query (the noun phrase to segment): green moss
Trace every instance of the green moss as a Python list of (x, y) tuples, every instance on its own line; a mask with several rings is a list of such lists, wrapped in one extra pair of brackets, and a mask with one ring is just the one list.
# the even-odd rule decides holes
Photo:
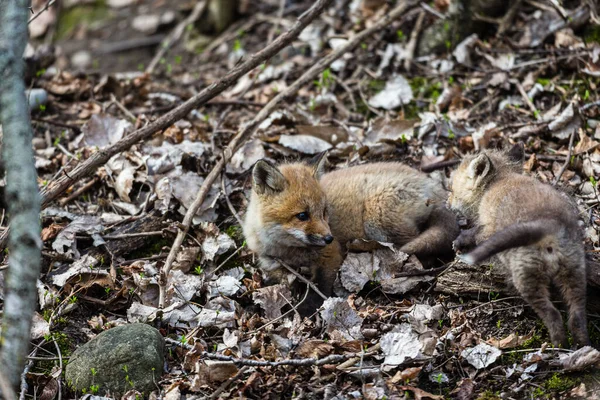
[(600, 43), (600, 26), (592, 24), (587, 24), (586, 28), (584, 29), (583, 38), (586, 43), (594, 42), (599, 43)]
[(374, 92), (378, 92), (384, 89), (386, 84), (387, 83), (383, 80), (370, 80), (368, 84), (370, 90), (371, 90)]
[(110, 13), (109, 9), (106, 5), (104, 0), (97, 0), (94, 4), (79, 5), (61, 12), (58, 22), (57, 37), (59, 39), (66, 37), (73, 33), (78, 26), (83, 24), (87, 25), (101, 21), (109, 17)]
[(241, 240), (243, 237), (243, 235), (241, 227), (237, 225), (230, 225), (225, 231), (226, 234), (230, 237), (235, 240)]
[(500, 393), (498, 392), (494, 392), (490, 390), (486, 390), (486, 391), (479, 395), (480, 396), (476, 399), (479, 400), (501, 400)]
[(556, 373), (544, 383), (544, 387), (549, 391), (554, 392), (563, 392), (568, 390), (579, 384), (579, 379), (572, 378), (560, 373)]

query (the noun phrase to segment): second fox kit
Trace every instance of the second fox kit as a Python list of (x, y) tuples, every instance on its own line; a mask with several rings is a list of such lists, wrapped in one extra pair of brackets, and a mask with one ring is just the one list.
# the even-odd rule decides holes
[(582, 230), (578, 222), (577, 209), (567, 196), (533, 178), (519, 174), (522, 149), (519, 145), (508, 153), (488, 151), (465, 158), (453, 175), (449, 205), (464, 214), (476, 226), (460, 234), (455, 243), (458, 250), (477, 245), (474, 250), (462, 257), (469, 264), (479, 263), (496, 254), (500, 265), (506, 268), (508, 279), (542, 319), (549, 331), (553, 345), (568, 346), (568, 341), (560, 313), (551, 302), (550, 290), (553, 285), (559, 289), (569, 309), (568, 325), (577, 346), (589, 345), (586, 317), (586, 269)]
[(451, 242), (459, 233), (454, 215), (444, 207), (445, 192), (439, 183), (412, 168), (399, 163), (375, 163), (324, 173), (325, 158), (322, 154), (313, 164), (297, 163), (284, 164), (277, 167), (264, 160), (258, 161), (253, 170), (253, 189), (244, 224), (244, 232), (249, 248), (259, 254), (262, 269), (271, 277), (277, 280), (278, 258), (294, 268), (309, 269), (312, 279), (324, 294), (331, 295), (336, 274), (343, 260), (343, 248), (348, 241), (359, 238), (400, 244), (402, 251), (422, 257), (431, 257), (451, 252)]

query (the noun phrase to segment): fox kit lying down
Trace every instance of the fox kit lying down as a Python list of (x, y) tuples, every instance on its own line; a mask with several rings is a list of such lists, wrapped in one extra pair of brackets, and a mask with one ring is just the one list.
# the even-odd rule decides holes
[(485, 151), (465, 158), (452, 176), (451, 193), (448, 202), (450, 207), (461, 212), (474, 224), (473, 228), (462, 232), (454, 243), (458, 251), (477, 244), (476, 248), (461, 258), (468, 263), (475, 264), (496, 255), (500, 265), (507, 269), (508, 280), (544, 321), (554, 345), (568, 346), (568, 341), (560, 313), (551, 302), (550, 293), (552, 284), (559, 289), (569, 308), (568, 325), (577, 346), (589, 345), (586, 318), (586, 272), (583, 233), (578, 221), (577, 209), (567, 196), (548, 185), (517, 172), (522, 156), (522, 147), (518, 146), (506, 154), (495, 151)]
[(253, 189), (244, 224), (244, 232), (249, 248), (259, 254), (262, 270), (273, 280), (278, 280), (278, 264), (274, 259), (280, 259), (290, 266), (299, 269), (309, 269), (313, 281), (324, 294), (331, 295), (337, 272), (342, 262), (345, 245), (348, 241), (358, 238), (396, 243), (401, 246), (401, 250), (419, 257), (432, 257), (452, 253), (451, 243), (459, 232), (454, 215), (444, 207), (445, 192), (437, 182), (423, 174), (399, 163), (377, 163), (358, 166), (323, 174), (325, 159), (323, 154), (312, 164), (298, 163), (284, 164), (277, 167), (264, 160), (258, 161), (253, 170)]

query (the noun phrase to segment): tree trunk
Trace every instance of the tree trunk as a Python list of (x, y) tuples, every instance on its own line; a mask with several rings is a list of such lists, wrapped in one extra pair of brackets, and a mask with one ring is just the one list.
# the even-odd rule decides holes
[(9, 240), (9, 267), (6, 278), (0, 357), (3, 372), (15, 389), (19, 386), (20, 375), (25, 363), (28, 350), (32, 316), (36, 307), (36, 282), (39, 276), (41, 243), (39, 218), (40, 204), (32, 143), (32, 133), (28, 103), (23, 80), (24, 64), (22, 57), (28, 38), (28, 22), (30, 1), (26, 0), (0, 1), (0, 119), (2, 123), (3, 133), (2, 159), (7, 173), (7, 180), (5, 196), (12, 228)]

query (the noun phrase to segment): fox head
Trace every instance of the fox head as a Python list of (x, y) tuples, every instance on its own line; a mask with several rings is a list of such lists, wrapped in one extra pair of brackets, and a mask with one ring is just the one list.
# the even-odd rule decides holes
[[(248, 218), (261, 218), (256, 224), (261, 242), (276, 245), (298, 247), (324, 247), (334, 241), (328, 222), (326, 196), (319, 183), (319, 179), (324, 172), (325, 154), (323, 153), (309, 164), (302, 163), (286, 164), (277, 167), (264, 160), (258, 161), (253, 168), (252, 177), (253, 196), (248, 211)], [(253, 213), (259, 215), (249, 215)]]
[(482, 151), (478, 154), (465, 157), (461, 163), (452, 174), (451, 182), (449, 187), (450, 193), (448, 200), (448, 206), (452, 209), (461, 213), (469, 219), (475, 218), (477, 214), (477, 210), (482, 197), (485, 190), (488, 186), (498, 175), (508, 172), (514, 172), (519, 173), (522, 169), (522, 164), (524, 156), (524, 150), (522, 144), (516, 144), (507, 152), (503, 152), (491, 150)]

